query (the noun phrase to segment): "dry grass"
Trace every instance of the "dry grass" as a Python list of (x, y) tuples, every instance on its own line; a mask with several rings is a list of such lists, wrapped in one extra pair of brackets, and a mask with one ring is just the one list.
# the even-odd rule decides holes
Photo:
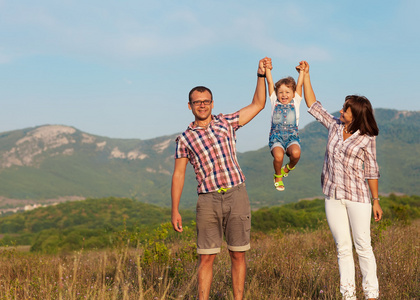
[[(127, 248), (104, 251), (80, 252), (62, 255), (42, 255), (20, 252), (12, 248), (1, 248), (0, 253), (0, 299), (196, 299), (196, 263), (195, 250), (190, 241), (179, 241), (172, 246), (169, 259), (164, 263), (159, 263), (160, 258), (155, 256), (153, 260), (145, 262), (142, 250)], [(246, 299), (342, 299), (338, 289), (339, 278), (335, 247), (329, 229), (325, 227), (314, 232), (284, 234), (280, 231), (268, 235), (257, 233), (253, 234), (252, 248), (247, 255), (248, 265), (246, 288)], [(381, 299), (420, 299), (419, 282), (419, 242), (420, 224), (419, 220), (409, 225), (373, 226), (373, 243), (378, 266), (378, 273), (380, 284)], [(226, 247), (217, 258), (215, 265), (211, 299), (231, 299), (230, 262)], [(362, 300), (360, 273), (358, 269), (357, 283), (359, 292), (358, 298)]]

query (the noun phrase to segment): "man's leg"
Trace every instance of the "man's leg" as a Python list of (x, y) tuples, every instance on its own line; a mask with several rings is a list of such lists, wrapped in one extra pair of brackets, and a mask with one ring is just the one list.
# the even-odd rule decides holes
[(245, 252), (229, 251), (232, 265), (231, 264), (232, 281), (234, 297), (235, 300), (241, 300), (243, 299), (245, 279), (246, 275), (246, 267)]
[(251, 212), (248, 195), (246, 189), (245, 184), (241, 184), (236, 188), (232, 188), (232, 192), (225, 195), (224, 202), (225, 207), (230, 207), (229, 211), (226, 215), (227, 219), (226, 226), (226, 239), (231, 259), (231, 264), (232, 282), (234, 298), (236, 300), (243, 300), (246, 272), (246, 266), (245, 251), (250, 249), (251, 214)]
[(209, 299), (210, 289), (212, 281), (213, 275), (213, 265), (216, 255), (217, 254), (201, 254), (200, 257), (199, 261), (198, 274), (198, 281), (199, 299), (201, 300), (205, 300)]

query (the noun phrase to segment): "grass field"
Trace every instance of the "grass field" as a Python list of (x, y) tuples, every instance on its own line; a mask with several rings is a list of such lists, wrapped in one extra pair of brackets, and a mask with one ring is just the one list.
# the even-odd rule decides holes
[[(193, 229), (187, 227), (185, 235), (181, 238), (170, 232), (165, 239), (157, 238), (137, 247), (122, 246), (116, 249), (92, 251), (82, 251), (57, 255), (34, 254), (11, 247), (0, 248), (0, 299), (196, 299), (197, 289), (196, 275), (197, 267)], [(286, 232), (278, 231), (268, 234), (252, 233), (252, 248), (247, 254), (246, 299), (342, 299), (339, 290), (339, 277), (335, 246), (327, 225), (310, 232)], [(392, 224), (384, 222), (372, 226), (373, 247), (377, 260), (381, 299), (420, 299), (419, 264), (419, 253), (420, 219), (407, 224)], [(231, 299), (230, 262), (226, 246), (215, 261), (211, 299)], [(363, 299), (360, 272), (357, 268), (358, 299)]]

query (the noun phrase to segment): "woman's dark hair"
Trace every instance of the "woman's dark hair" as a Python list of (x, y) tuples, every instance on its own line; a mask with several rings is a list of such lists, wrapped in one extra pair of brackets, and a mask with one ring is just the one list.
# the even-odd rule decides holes
[(211, 100), (213, 100), (212, 97), (213, 97), (212, 94), (211, 90), (209, 88), (202, 86), (197, 86), (192, 89), (191, 90), (189, 93), (189, 102), (191, 102), (192, 101), (191, 96), (193, 93), (193, 92), (197, 91), (201, 93), (206, 92), (204, 91), (208, 91), (210, 93), (211, 97), (210, 101)]
[(370, 102), (367, 98), (363, 96), (353, 95), (349, 95), (345, 98), (345, 102), (343, 107), (344, 111), (350, 107), (352, 114), (353, 119), (347, 130), (353, 133), (359, 130), (361, 135), (365, 135), (376, 136), (380, 133), (375, 119), (372, 107)]

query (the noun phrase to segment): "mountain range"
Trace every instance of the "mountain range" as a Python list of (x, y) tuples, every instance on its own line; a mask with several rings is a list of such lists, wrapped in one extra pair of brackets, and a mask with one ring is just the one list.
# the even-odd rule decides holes
[[(175, 139), (177, 134), (159, 137), (147, 140), (131, 139), (115, 139), (89, 134), (72, 127), (61, 125), (45, 125), (36, 127), (0, 133), (0, 208), (4, 210), (36, 203), (41, 204), (88, 198), (117, 197), (126, 197), (161, 206), (170, 206), (170, 189), (174, 160)], [(257, 208), (293, 202), (303, 199), (322, 197), (320, 177), (327, 137), (327, 130), (315, 121), (305, 126), (300, 132), (302, 150), (301, 159), (296, 168), (285, 181), (286, 191), (280, 192), (276, 191), (273, 185), (273, 173), (272, 158), (267, 146), (255, 151), (238, 153), (238, 159), (244, 173), (252, 207)], [(413, 195), (420, 195), (420, 111), (401, 111), (386, 109), (376, 109), (375, 114), (380, 131), (377, 141), (377, 155), (381, 173), (380, 184), (380, 194), (398, 193)], [(181, 208), (194, 208), (196, 200), (196, 182), (193, 170), (189, 165), (181, 202)]]

